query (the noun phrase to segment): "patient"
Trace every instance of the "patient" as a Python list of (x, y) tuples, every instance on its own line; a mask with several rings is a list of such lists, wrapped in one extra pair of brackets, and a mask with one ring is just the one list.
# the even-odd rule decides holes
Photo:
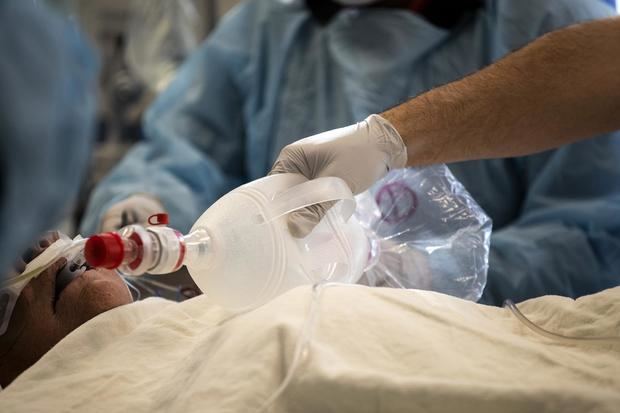
[[(98, 269), (89, 269), (66, 285), (56, 294), (56, 278), (66, 263), (66, 259), (59, 259), (24, 288), (15, 306), (8, 329), (0, 338), (0, 385), (5, 388), (20, 374), (31, 366), (64, 337), (87, 321), (108, 310), (132, 302), (131, 294), (122, 279), (113, 271)], [(59, 237), (57, 233), (50, 233), (24, 255), (14, 269), (20, 273), (25, 268), (25, 264), (37, 256)]]

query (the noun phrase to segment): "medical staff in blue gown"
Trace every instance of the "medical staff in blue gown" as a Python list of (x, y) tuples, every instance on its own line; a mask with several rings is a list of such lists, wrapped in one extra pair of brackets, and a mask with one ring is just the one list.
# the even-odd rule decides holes
[[(147, 140), (137, 146), (101, 184), (91, 198), (83, 228), (85, 234), (100, 230), (105, 216), (128, 207), (135, 213), (145, 204), (126, 200), (144, 198), (161, 205), (171, 214), (171, 225), (184, 231), (217, 198), (239, 184), (265, 175), (282, 147), (302, 137), (354, 123), (420, 93), (473, 72), (551, 30), (577, 22), (613, 15), (614, 10), (600, 0), (515, 0), (402, 2), (401, 7), (382, 7), (382, 1), (367, 7), (342, 7), (332, 2), (259, 0), (243, 2), (223, 19), (218, 28), (184, 65), (171, 85), (152, 106), (143, 121)], [(620, 138), (611, 135), (533, 156), (449, 165), (494, 221), (488, 285), (482, 301), (499, 305), (505, 297), (520, 300), (544, 294), (580, 296), (618, 283), (620, 256), (618, 218), (620, 211)], [(431, 14), (422, 3), (440, 13)], [(440, 10), (461, 5), (461, 10)]]
[(0, 174), (0, 280), (25, 249), (43, 232), (59, 222), (65, 210), (77, 193), (82, 175), (88, 165), (95, 111), (97, 61), (75, 25), (49, 9), (44, 1), (4, 0), (0, 2), (0, 166), (3, 170)]

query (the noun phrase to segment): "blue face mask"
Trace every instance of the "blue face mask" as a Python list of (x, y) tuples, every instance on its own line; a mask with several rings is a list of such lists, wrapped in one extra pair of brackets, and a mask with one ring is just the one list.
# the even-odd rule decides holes
[(93, 135), (97, 60), (76, 27), (46, 7), (45, 2), (6, 0), (0, 7), (0, 121), (0, 230), (2, 241), (0, 252), (0, 280), (14, 261), (42, 232), (59, 222), (69, 203), (76, 195), (84, 172), (88, 164)]

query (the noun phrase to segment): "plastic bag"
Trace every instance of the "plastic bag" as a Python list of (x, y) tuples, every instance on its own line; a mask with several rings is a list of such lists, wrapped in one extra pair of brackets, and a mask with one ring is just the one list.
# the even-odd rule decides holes
[(355, 216), (364, 228), (371, 243), (370, 263), (359, 282), (366, 285), (431, 290), (475, 301), (479, 299), (485, 286), (488, 266), (488, 259), (492, 221), (445, 165), (437, 165), (418, 169), (411, 168), (392, 171), (368, 191), (356, 197), (357, 205)]

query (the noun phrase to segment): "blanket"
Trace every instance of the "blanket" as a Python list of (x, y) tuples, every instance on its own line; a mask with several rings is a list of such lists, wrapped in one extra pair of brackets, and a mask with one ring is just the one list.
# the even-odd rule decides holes
[[(318, 295), (309, 287), (297, 288), (252, 311), (235, 315), (212, 303), (206, 294), (181, 303), (152, 298), (103, 313), (74, 331), (0, 393), (0, 412), (256, 412), (274, 392), (290, 370), (301, 331), (309, 331), (307, 345), (288, 385), (266, 411), (277, 412), (507, 412), (620, 412), (620, 344), (597, 345), (554, 342), (527, 329), (506, 309), (487, 306), (432, 292), (337, 285), (324, 288)], [(520, 309), (533, 321), (547, 329), (571, 336), (620, 336), (620, 287), (575, 300), (550, 295), (518, 304)], [(309, 310), (314, 304), (314, 317), (308, 320)]]

